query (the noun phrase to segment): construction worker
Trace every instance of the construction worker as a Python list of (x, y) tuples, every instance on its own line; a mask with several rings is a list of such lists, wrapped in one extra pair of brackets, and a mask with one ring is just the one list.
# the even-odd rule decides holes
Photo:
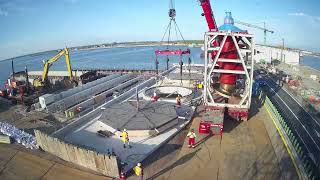
[(181, 106), (181, 95), (179, 94), (176, 98), (176, 102), (177, 106)]
[(196, 134), (194, 133), (194, 129), (190, 129), (192, 130), (187, 134), (188, 139), (189, 137), (188, 142), (188, 147), (191, 148), (189, 147), (195, 148), (195, 142)]
[(135, 173), (138, 178), (138, 180), (143, 180), (143, 170), (141, 166), (141, 163), (137, 163), (137, 166), (134, 168), (133, 169)]
[(197, 91), (198, 86), (197, 88), (197, 82), (195, 82), (197, 81), (193, 82), (193, 90), (195, 94)]
[(121, 172), (120, 175), (120, 180), (126, 180), (126, 178), (123, 172)]
[(127, 142), (129, 149), (130, 147), (129, 142), (129, 138), (128, 133), (126, 129), (124, 129), (123, 132), (122, 132), (120, 137), (122, 138), (123, 144), (123, 148), (126, 148), (126, 144)]
[(203, 85), (200, 81), (198, 84), (198, 89), (202, 89), (203, 87)]
[(156, 102), (159, 98), (156, 93), (155, 91), (152, 97), (151, 96), (151, 101), (154, 102)]

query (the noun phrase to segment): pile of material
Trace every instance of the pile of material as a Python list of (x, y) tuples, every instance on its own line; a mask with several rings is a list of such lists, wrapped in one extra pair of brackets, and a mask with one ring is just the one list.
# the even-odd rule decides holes
[(38, 148), (36, 145), (36, 141), (35, 137), (25, 132), (20, 130), (14, 126), (8, 123), (4, 123), (0, 122), (0, 132), (6, 135), (11, 137), (14, 140), (19, 143), (20, 143), (27, 148), (33, 149), (37, 149)]

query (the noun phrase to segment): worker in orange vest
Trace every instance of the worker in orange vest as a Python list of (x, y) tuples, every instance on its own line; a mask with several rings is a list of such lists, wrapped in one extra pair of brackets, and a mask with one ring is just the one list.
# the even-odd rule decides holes
[(141, 163), (137, 163), (137, 166), (134, 168), (133, 169), (135, 173), (139, 180), (143, 180), (143, 170), (141, 166)]
[(194, 129), (190, 129), (192, 130), (187, 134), (188, 139), (189, 137), (188, 142), (188, 147), (191, 148), (189, 147), (195, 148), (195, 142), (196, 134), (194, 133)]
[(124, 129), (123, 132), (122, 132), (120, 137), (122, 138), (123, 144), (123, 148), (126, 148), (126, 143), (127, 143), (129, 148), (130, 148), (129, 139), (128, 133), (126, 129)]
[(176, 102), (177, 106), (181, 106), (181, 95), (179, 94), (176, 98)]

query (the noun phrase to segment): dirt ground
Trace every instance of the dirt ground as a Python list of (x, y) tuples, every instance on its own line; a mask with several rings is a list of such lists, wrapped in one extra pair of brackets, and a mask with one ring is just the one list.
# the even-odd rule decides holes
[[(260, 108), (257, 112), (253, 112), (253, 116), (249, 121), (239, 123), (232, 120), (225, 120), (225, 131), (222, 137), (216, 136), (198, 135), (197, 140), (198, 142), (196, 148), (187, 148), (186, 129), (173, 139), (162, 149), (154, 153), (155, 154), (144, 163), (143, 161), (145, 178), (148, 179), (171, 180), (178, 179), (190, 180), (199, 179), (259, 179), (283, 179), (284, 175), (280, 167), (271, 142), (264, 124), (263, 118), (270, 119), (264, 108)], [(190, 126), (197, 130), (202, 113), (198, 113)], [(129, 179), (136, 179), (132, 175)]]

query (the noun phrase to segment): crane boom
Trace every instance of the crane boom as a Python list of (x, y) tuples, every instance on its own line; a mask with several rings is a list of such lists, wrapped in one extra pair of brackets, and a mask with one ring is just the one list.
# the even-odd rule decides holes
[(262, 30), (267, 32), (274, 33), (274, 31), (267, 29), (262, 27), (247, 23), (238, 21), (235, 22), (235, 23), (243, 25), (254, 28)]
[(200, 3), (202, 7), (203, 11), (202, 16), (206, 16), (205, 17), (208, 25), (209, 31), (218, 31), (217, 25), (214, 17), (210, 2), (210, 0), (200, 0)]
[(267, 39), (266, 41), (267, 32), (272, 33), (273, 33), (275, 32), (266, 28), (265, 21), (264, 23), (264, 27), (257, 26), (252, 24), (247, 23), (238, 21), (235, 22), (235, 23), (247, 26), (248, 27), (250, 27), (262, 30), (263, 32), (264, 30), (264, 45), (266, 45), (266, 43)]

